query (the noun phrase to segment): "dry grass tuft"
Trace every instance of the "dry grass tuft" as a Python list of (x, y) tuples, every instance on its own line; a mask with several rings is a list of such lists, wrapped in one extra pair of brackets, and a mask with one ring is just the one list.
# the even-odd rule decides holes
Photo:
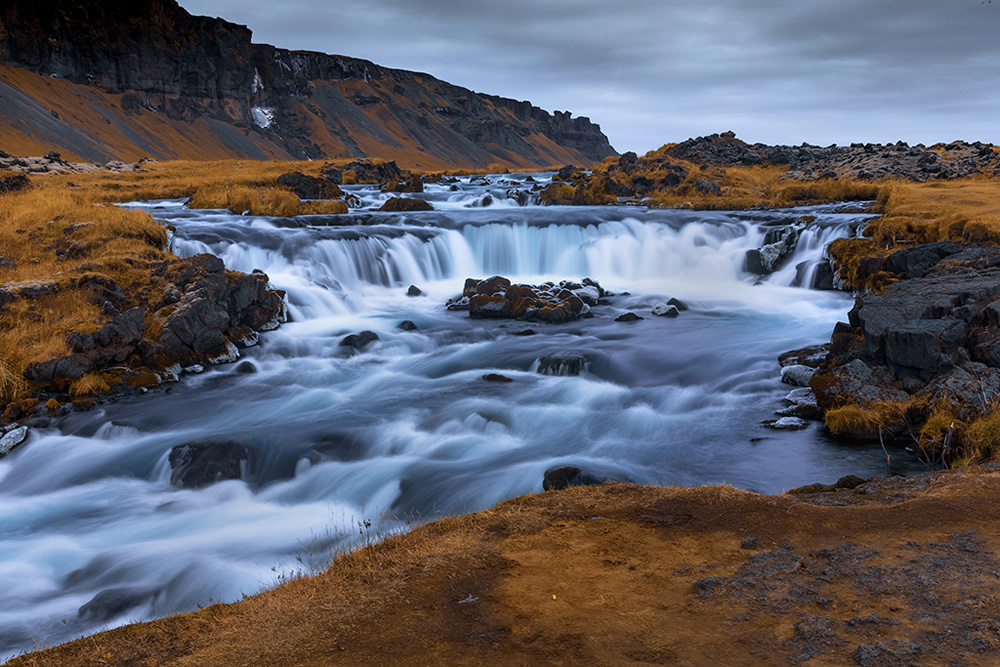
[(827, 411), (825, 418), (826, 424), (833, 433), (851, 438), (868, 439), (878, 437), (880, 432), (888, 430), (892, 427), (904, 421), (907, 411), (911, 406), (909, 402), (886, 402), (874, 402), (867, 406), (847, 405)]

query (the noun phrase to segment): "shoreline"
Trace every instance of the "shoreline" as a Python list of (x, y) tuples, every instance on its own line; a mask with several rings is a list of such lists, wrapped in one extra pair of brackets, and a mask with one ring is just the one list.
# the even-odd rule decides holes
[(465, 664), (551, 660), (557, 664), (630, 660), (655, 663), (720, 661), (725, 664), (787, 664), (813, 658), (870, 665), (912, 659), (986, 665), (1000, 650), (986, 630), (998, 614), (996, 564), (989, 547), (999, 536), (987, 505), (1000, 489), (1000, 475), (993, 469), (872, 480), (853, 489), (814, 494), (765, 496), (728, 487), (645, 487), (611, 483), (513, 498), (483, 512), (436, 521), (337, 557), (323, 573), (293, 580), (242, 601), (111, 630), (11, 660), (10, 665), (130, 663), (135, 664), (356, 664), (377, 658)]

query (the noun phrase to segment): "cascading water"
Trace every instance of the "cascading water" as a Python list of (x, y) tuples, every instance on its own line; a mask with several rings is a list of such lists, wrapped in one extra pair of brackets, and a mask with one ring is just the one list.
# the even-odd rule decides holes
[[(819, 426), (795, 433), (765, 430), (760, 424), (779, 408), (790, 387), (779, 384), (777, 354), (824, 340), (851, 304), (847, 295), (792, 287), (810, 276), (829, 240), (851, 233), (865, 217), (824, 207), (765, 213), (703, 213), (619, 207), (523, 207), (524, 174), (429, 187), (419, 196), (435, 203), (435, 212), (388, 215), (371, 210), (387, 196), (368, 186), (347, 186), (368, 207), (340, 217), (316, 216), (287, 221), (186, 209), (180, 201), (145, 204), (153, 215), (176, 228), (172, 241), (176, 254), (215, 253), (233, 270), (265, 270), (275, 286), (287, 291), (292, 320), (243, 353), (256, 373), (236, 373), (234, 364), (214, 368), (149, 396), (124, 398), (33, 430), (30, 440), (0, 463), (0, 655), (9, 655), (111, 625), (174, 613), (256, 592), (301, 567), (300, 561), (352, 543), (367, 519), (380, 531), (404, 530), (408, 520), (483, 509), (511, 496), (540, 491), (545, 469), (572, 464), (603, 477), (660, 484), (728, 483), (766, 493), (847, 474), (882, 474), (884, 454), (828, 441)], [(530, 283), (591, 277), (616, 294), (590, 318), (561, 325), (473, 320), (442, 305), (461, 291), (465, 279), (495, 274)], [(168, 454), (174, 445), (212, 439), (236, 440), (254, 452), (243, 480), (223, 481), (196, 491), (171, 487)], [(742, 271), (746, 250), (760, 246), (769, 225), (790, 223), (807, 213), (815, 217), (785, 267), (763, 281)], [(380, 337), (360, 354), (347, 355), (340, 339), (365, 329)], [(692, 306), (675, 319), (652, 316), (651, 308), (673, 296)], [(583, 374), (567, 375), (559, 358), (577, 359)], [(646, 318), (629, 324), (613, 320), (629, 310)], [(483, 381), (486, 373), (503, 373), (512, 383)], [(403, 319), (416, 323), (416, 332), (396, 328)], [(424, 296), (406, 296), (409, 284), (418, 285)], [(511, 336), (530, 325), (537, 335)]]

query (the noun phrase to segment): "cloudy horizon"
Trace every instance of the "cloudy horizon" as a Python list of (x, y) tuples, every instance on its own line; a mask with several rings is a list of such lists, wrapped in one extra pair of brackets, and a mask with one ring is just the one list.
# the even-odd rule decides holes
[(1000, 143), (991, 115), (1000, 105), (1000, 52), (995, 35), (1000, 24), (1000, 4), (987, 0), (843, 0), (837, 3), (805, 3), (788, 0), (715, 0), (694, 4), (590, 0), (509, 1), (499, 11), (483, 0), (382, 0), (338, 6), (316, 0), (294, 0), (279, 5), (262, 0), (179, 0), (191, 14), (215, 16), (251, 27), (255, 42), (362, 58), (387, 67), (419, 71), (479, 92), (526, 100), (549, 111), (567, 110), (598, 123), (617, 150), (642, 152), (691, 137), (731, 130), (747, 142), (814, 144), (903, 141), (928, 144), (959, 139)]

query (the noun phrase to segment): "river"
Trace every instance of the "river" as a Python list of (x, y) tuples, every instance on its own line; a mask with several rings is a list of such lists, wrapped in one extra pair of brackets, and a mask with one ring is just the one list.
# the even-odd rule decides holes
[[(699, 212), (628, 207), (546, 207), (520, 204), (528, 175), (513, 173), (427, 186), (423, 194), (436, 211), (383, 214), (374, 210), (387, 196), (371, 186), (345, 186), (364, 205), (347, 216), (316, 216), (284, 220), (187, 209), (181, 201), (136, 203), (173, 229), (171, 247), (181, 257), (209, 251), (239, 271), (263, 270), (288, 296), (290, 321), (242, 354), (252, 367), (227, 364), (183, 376), (179, 383), (69, 415), (32, 432), (28, 441), (0, 462), (0, 658), (116, 625), (239, 599), (319, 564), (333, 550), (446, 514), (473, 512), (514, 496), (541, 491), (546, 469), (574, 465), (595, 476), (659, 485), (729, 484), (767, 494), (852, 473), (866, 477), (886, 472), (882, 449), (834, 442), (817, 423), (800, 432), (771, 431), (760, 424), (785, 404), (776, 357), (783, 351), (829, 340), (833, 326), (852, 306), (849, 294), (796, 287), (797, 277), (822, 261), (822, 248), (834, 238), (854, 234), (866, 215), (826, 206), (777, 211)], [(559, 325), (470, 318), (443, 305), (460, 294), (466, 278), (495, 275), (527, 283), (592, 278), (614, 294), (592, 310), (593, 317)], [(193, 490), (171, 487), (168, 454), (175, 445), (211, 439), (237, 440), (254, 452), (244, 477)], [(792, 223), (804, 215), (814, 216), (785, 267), (763, 281), (742, 271), (746, 250), (760, 246), (770, 225)], [(549, 355), (577, 356), (585, 363), (581, 375), (539, 374), (540, 360)], [(344, 336), (368, 330), (379, 339), (357, 354), (340, 345)], [(690, 306), (676, 318), (652, 316), (652, 307), (674, 297)], [(645, 318), (628, 324), (614, 319), (629, 310)], [(513, 382), (485, 382), (487, 373), (503, 374)], [(397, 328), (404, 319), (417, 324), (414, 332)], [(511, 335), (530, 327), (536, 335)], [(424, 294), (407, 296), (411, 284)]]

